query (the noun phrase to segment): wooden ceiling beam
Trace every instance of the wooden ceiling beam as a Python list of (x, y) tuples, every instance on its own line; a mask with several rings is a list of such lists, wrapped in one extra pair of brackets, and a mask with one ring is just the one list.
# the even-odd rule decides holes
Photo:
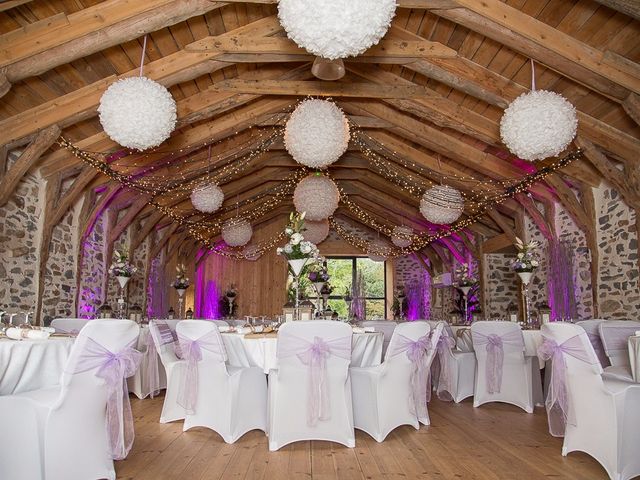
[(625, 14), (636, 19), (636, 20), (640, 20), (640, 3), (636, 0), (594, 0), (597, 2), (612, 9)]
[[(118, 76), (111, 76), (22, 112), (0, 123), (0, 145), (20, 139), (38, 130), (57, 123), (62, 129), (79, 121), (96, 116), (100, 99), (105, 90), (118, 79), (139, 75), (139, 69), (137, 68)], [(145, 76), (164, 85), (169, 86), (220, 70), (230, 65), (215, 60), (213, 55), (205, 53), (190, 53), (186, 49), (146, 64), (145, 69)], [(249, 34), (259, 36), (265, 36), (275, 33), (281, 28), (275, 16), (271, 16), (256, 21), (231, 31), (229, 34)], [(207, 39), (203, 39), (189, 45), (197, 45)]]
[(7, 82), (15, 82), (36, 75), (113, 46), (127, 42), (146, 34), (184, 21), (188, 19), (222, 7), (225, 3), (206, 0), (188, 0), (177, 2), (170, 0), (149, 0), (124, 4), (119, 0), (111, 0), (86, 8), (64, 17), (64, 21), (52, 28), (50, 18), (0, 36), (0, 67), (4, 67)]
[(625, 111), (636, 123), (636, 124), (640, 125), (640, 96), (636, 94), (632, 93), (625, 100), (622, 104)]

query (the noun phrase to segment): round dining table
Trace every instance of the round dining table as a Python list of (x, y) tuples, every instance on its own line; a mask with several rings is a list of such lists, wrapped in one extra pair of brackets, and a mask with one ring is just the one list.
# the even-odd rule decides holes
[(53, 387), (59, 384), (61, 376), (75, 338), (65, 337), (51, 337), (45, 340), (34, 340), (30, 339), (16, 340), (5, 338), (0, 339), (0, 395), (8, 395), (45, 388)]

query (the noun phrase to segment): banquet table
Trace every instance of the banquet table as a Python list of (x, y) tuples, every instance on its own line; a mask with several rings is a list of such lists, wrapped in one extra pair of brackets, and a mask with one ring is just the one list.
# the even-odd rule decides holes
[[(245, 367), (255, 366), (260, 367), (266, 375), (272, 369), (277, 368), (276, 350), (277, 346), (277, 337), (273, 335), (251, 335), (247, 336), (235, 333), (223, 333), (222, 336), (228, 356), (229, 365)], [(384, 336), (382, 332), (370, 332), (366, 333), (354, 333), (352, 341), (352, 355), (351, 366), (364, 367), (379, 365), (381, 361)]]
[(56, 386), (59, 382), (75, 338), (63, 337), (51, 337), (45, 340), (36, 340), (26, 339), (22, 340), (0, 339), (0, 395), (7, 395)]
[(640, 336), (636, 335), (629, 338), (628, 343), (630, 362), (631, 369), (633, 378), (635, 382), (640, 383)]

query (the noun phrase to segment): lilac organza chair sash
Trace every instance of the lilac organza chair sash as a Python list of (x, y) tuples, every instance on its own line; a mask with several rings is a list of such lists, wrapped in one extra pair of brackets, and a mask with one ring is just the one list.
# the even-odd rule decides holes
[(448, 333), (445, 328), (443, 329), (436, 345), (437, 355), (439, 366), (439, 372), (437, 390), (437, 395), (440, 400), (447, 401), (452, 401), (451, 391), (450, 362), (451, 349), (455, 347), (455, 341)]
[(606, 355), (602, 341), (599, 335), (597, 334), (587, 332), (587, 335), (601, 364), (603, 368), (610, 365), (609, 361)]
[(558, 437), (564, 436), (566, 424), (576, 425), (569, 403), (567, 375), (567, 367), (565, 359), (565, 354), (588, 364), (596, 364), (584, 349), (579, 335), (575, 335), (559, 345), (552, 339), (545, 337), (543, 343), (538, 349), (538, 356), (545, 361), (552, 360), (551, 378), (545, 403), (548, 417), (549, 431), (553, 436)]
[(196, 339), (191, 339), (178, 334), (178, 341), (181, 352), (181, 358), (186, 361), (186, 372), (182, 377), (177, 399), (177, 403), (184, 408), (186, 413), (191, 415), (195, 413), (195, 406), (198, 394), (199, 379), (198, 370), (198, 364), (202, 359), (202, 350), (206, 350), (214, 355), (218, 361), (223, 362), (227, 360), (226, 350), (219, 333), (216, 328)]
[(124, 459), (128, 454), (132, 446), (134, 438), (134, 427), (126, 380), (130, 376), (134, 375), (141, 361), (142, 354), (134, 348), (135, 340), (116, 353), (110, 351), (91, 338), (87, 337), (84, 347), (71, 371), (66, 373), (75, 374), (96, 370), (95, 375), (105, 381), (107, 389), (106, 424), (111, 458), (115, 460)]
[(487, 354), (485, 366), (485, 373), (486, 389), (489, 394), (501, 393), (504, 359), (504, 346), (505, 344), (517, 347), (521, 347), (524, 351), (524, 343), (522, 334), (520, 330), (515, 330), (501, 335), (493, 334), (485, 335), (476, 331), (472, 331), (473, 345), (485, 346)]
[(158, 359), (158, 354), (150, 330), (147, 330), (144, 340), (144, 344), (147, 349), (146, 377), (149, 379), (149, 389), (150, 397), (152, 398), (160, 393), (160, 381)]
[(278, 360), (295, 356), (308, 368), (307, 422), (310, 427), (316, 426), (319, 421), (329, 420), (331, 416), (331, 407), (329, 397), (326, 362), (331, 355), (350, 361), (351, 357), (352, 336), (350, 335), (329, 340), (316, 336), (312, 342), (285, 332), (279, 334), (277, 350), (277, 356)]
[(428, 334), (414, 340), (400, 334), (395, 334), (396, 340), (392, 344), (393, 350), (388, 354), (390, 359), (404, 352), (412, 364), (412, 369), (410, 379), (411, 388), (410, 403), (411, 412), (421, 418), (428, 416), (427, 404), (430, 400), (431, 394), (430, 367), (428, 360), (429, 349), (431, 346), (431, 337), (433, 330)]

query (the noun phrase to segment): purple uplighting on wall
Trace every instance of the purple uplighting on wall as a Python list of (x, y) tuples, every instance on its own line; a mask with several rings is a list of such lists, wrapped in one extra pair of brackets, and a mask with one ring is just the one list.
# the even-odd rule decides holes
[(419, 279), (409, 286), (407, 294), (408, 309), (407, 314), (407, 319), (411, 321), (430, 318), (431, 306), (431, 279), (428, 273), (425, 271)]
[(219, 301), (222, 294), (221, 290), (217, 283), (213, 280), (207, 280), (205, 276), (205, 262), (201, 263), (196, 272), (194, 308), (196, 318), (219, 319), (223, 317), (220, 307)]
[(549, 295), (549, 306), (551, 310), (551, 320), (569, 318), (577, 319), (576, 294), (580, 292), (574, 277), (573, 254), (573, 250), (568, 242), (551, 241), (548, 246), (547, 255), (549, 263), (548, 281)]

